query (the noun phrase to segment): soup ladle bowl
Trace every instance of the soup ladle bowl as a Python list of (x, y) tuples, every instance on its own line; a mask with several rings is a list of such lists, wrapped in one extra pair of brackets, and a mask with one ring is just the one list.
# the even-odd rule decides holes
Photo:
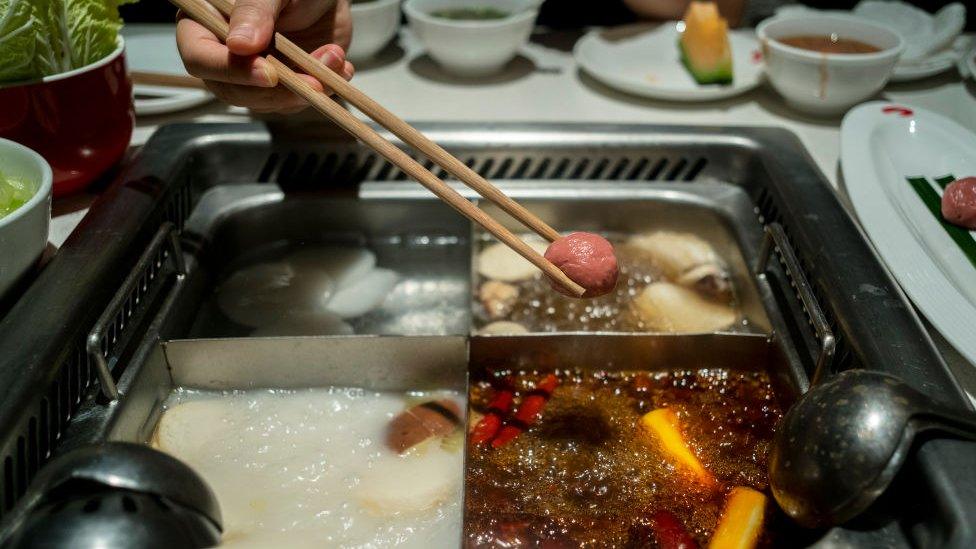
[(976, 412), (951, 408), (935, 402), (894, 376), (867, 370), (848, 370), (806, 392), (786, 414), (773, 440), (770, 456), (769, 475), (773, 495), (786, 514), (804, 527), (830, 527), (846, 522), (866, 510), (887, 488), (908, 457), (916, 434), (933, 430), (976, 441)]

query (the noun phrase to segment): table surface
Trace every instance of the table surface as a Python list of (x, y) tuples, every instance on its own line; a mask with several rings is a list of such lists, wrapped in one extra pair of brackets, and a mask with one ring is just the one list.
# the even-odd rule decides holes
[[(398, 41), (385, 49), (373, 62), (357, 64), (355, 85), (399, 116), (411, 122), (458, 121), (578, 122), (771, 126), (785, 128), (795, 133), (847, 205), (839, 170), (841, 118), (813, 118), (791, 110), (773, 90), (764, 85), (738, 97), (705, 103), (675, 103), (641, 98), (613, 90), (578, 70), (571, 51), (581, 32), (537, 33), (500, 75), (476, 81), (459, 80), (442, 72), (420, 46), (408, 28), (403, 28)], [(976, 132), (976, 82), (962, 80), (954, 68), (942, 74), (916, 82), (889, 84), (879, 98), (925, 108), (945, 115)], [(249, 121), (255, 119), (245, 110), (213, 102), (188, 111), (138, 119), (131, 145), (142, 145), (159, 126), (169, 123), (193, 121), (206, 122)], [(92, 195), (82, 195), (55, 202), (51, 236), (52, 245), (60, 246), (85, 214)], [(938, 346), (970, 396), (976, 394), (976, 368), (969, 364), (930, 328)], [(173, 25), (129, 25), (129, 29), (138, 32), (171, 30)], [(316, 113), (302, 114), (312, 121), (318, 120)]]

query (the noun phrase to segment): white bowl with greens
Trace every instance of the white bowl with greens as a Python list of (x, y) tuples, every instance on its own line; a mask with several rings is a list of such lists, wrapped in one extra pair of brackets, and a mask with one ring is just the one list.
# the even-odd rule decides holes
[(4, 295), (40, 258), (47, 244), (50, 219), (52, 188), (52, 170), (46, 161), (34, 151), (13, 141), (0, 138), (0, 296)]
[(426, 48), (429, 55), (448, 72), (465, 77), (475, 77), (489, 75), (499, 71), (516, 56), (519, 50), (529, 40), (542, 0), (406, 0), (404, 8), (409, 24)]

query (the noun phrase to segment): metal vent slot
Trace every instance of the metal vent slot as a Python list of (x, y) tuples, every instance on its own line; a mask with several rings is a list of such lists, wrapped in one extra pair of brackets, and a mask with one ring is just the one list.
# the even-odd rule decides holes
[(627, 167), (630, 162), (629, 158), (621, 158), (614, 166), (611, 170), (607, 178), (611, 180), (618, 180), (623, 179), (622, 175), (624, 171)]
[(272, 181), (272, 177), (274, 174), (278, 164), (279, 158), (278, 154), (272, 152), (267, 158), (265, 163), (259, 173), (257, 181), (261, 183), (266, 183)]
[(707, 160), (703, 157), (699, 157), (692, 165), (690, 169), (686, 172), (683, 178), (684, 181), (694, 181), (705, 167), (707, 164)]
[(667, 181), (673, 181), (677, 180), (679, 176), (687, 165), (688, 163), (685, 158), (680, 158), (678, 161), (667, 174), (664, 178)]
[(650, 173), (645, 177), (639, 179), (650, 181), (656, 181), (667, 166), (667, 160), (663, 158), (656, 163)]

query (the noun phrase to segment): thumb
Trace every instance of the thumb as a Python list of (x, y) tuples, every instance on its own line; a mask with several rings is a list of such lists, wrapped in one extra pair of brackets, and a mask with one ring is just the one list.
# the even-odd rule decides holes
[(237, 0), (231, 13), (228, 38), (226, 43), (231, 52), (238, 55), (253, 55), (261, 52), (269, 46), (278, 14), (281, 9), (283, 0)]

